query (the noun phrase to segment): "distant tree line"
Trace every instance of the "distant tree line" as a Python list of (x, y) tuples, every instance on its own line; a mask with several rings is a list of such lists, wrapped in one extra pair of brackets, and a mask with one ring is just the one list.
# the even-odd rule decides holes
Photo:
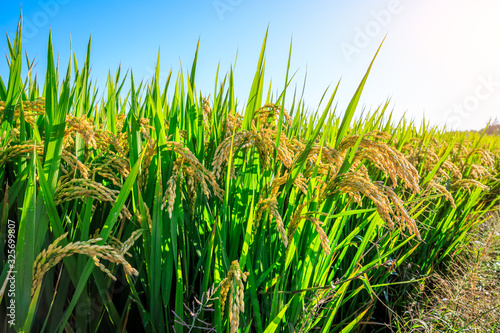
[[(486, 129), (486, 134), (491, 135), (500, 135), (500, 122), (497, 117)], [(479, 132), (483, 132), (485, 130), (483, 129)]]

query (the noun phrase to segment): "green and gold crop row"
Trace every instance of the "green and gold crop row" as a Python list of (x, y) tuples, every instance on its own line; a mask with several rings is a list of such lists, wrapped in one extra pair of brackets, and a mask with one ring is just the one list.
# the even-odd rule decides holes
[[(90, 44), (82, 67), (73, 56), (61, 82), (49, 38), (46, 75), (41, 90), (30, 60), (22, 57), (22, 19), (13, 43), (9, 40), (9, 78), (0, 78), (0, 231), (5, 237), (9, 220), (16, 222), (16, 261), (11, 268), (5, 254), (0, 269), (2, 327), (9, 327), (9, 304), (7, 281), (15, 276), (15, 330), (27, 332), (200, 332), (204, 331), (231, 332), (344, 332), (375, 329), (370, 322), (388, 322), (387, 306), (397, 309), (413, 285), (462, 250), (470, 229), (495, 205), (498, 198), (500, 139), (476, 133), (451, 132), (425, 124), (418, 126), (404, 118), (395, 122), (385, 105), (355, 121), (353, 117), (371, 65), (346, 110), (338, 111), (333, 105), (336, 89), (317, 111), (306, 110), (304, 101), (286, 87), (275, 97), (263, 87), (265, 38), (247, 104), (243, 107), (235, 97), (232, 71), (220, 78), (211, 96), (202, 96), (195, 85), (198, 50), (188, 75), (169, 76), (164, 86), (160, 86), (159, 65), (151, 82), (136, 84), (132, 74), (107, 78), (107, 91), (101, 99), (90, 77)], [(1, 253), (8, 253), (7, 237), (0, 238)], [(24, 60), (30, 69), (25, 78), (20, 75)], [(125, 81), (131, 90), (122, 90)]]

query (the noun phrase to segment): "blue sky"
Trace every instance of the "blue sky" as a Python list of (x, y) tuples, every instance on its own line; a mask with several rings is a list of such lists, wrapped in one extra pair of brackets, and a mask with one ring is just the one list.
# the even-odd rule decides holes
[[(305, 2), (293, 0), (261, 1), (257, 0), (157, 1), (36, 0), (32, 1), (4, 1), (0, 15), (0, 26), (13, 37), (22, 4), (24, 20), (24, 46), (29, 56), (37, 58), (36, 72), (43, 77), (49, 29), (52, 29), (54, 48), (62, 67), (67, 65), (71, 43), (79, 61), (83, 63), (88, 39), (92, 34), (92, 76), (103, 92), (108, 69), (114, 72), (120, 63), (123, 71), (132, 67), (135, 80), (150, 80), (160, 47), (161, 51), (161, 70), (165, 77), (171, 68), (176, 73), (181, 61), (185, 69), (192, 64), (197, 41), (201, 39), (196, 85), (206, 96), (213, 91), (216, 69), (220, 62), (221, 72), (226, 73), (239, 53), (235, 69), (236, 92), (242, 104), (248, 95), (265, 31), (269, 25), (268, 47), (266, 53), (266, 81), (272, 80), (275, 91), (282, 90), (290, 41), (293, 37), (291, 70), (298, 72), (293, 85), (301, 86), (307, 71), (306, 102), (314, 111), (327, 85), (334, 85), (342, 78), (337, 99), (340, 111), (347, 105), (377, 48), (387, 33), (387, 38), (372, 70), (361, 101), (366, 108), (373, 109), (390, 98), (396, 117), (405, 114), (419, 123), (423, 117), (434, 124), (463, 129), (478, 129), (484, 127), (489, 118), (500, 117), (500, 3), (496, 0), (350, 0)], [(0, 75), (6, 82), (8, 75), (7, 61), (0, 62)], [(0, 38), (0, 51), (7, 52), (6, 38)]]

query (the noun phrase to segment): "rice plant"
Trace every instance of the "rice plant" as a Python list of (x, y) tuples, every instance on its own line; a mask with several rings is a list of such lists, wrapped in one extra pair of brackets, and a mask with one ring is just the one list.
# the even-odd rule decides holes
[[(353, 119), (374, 58), (346, 110), (335, 109), (336, 86), (317, 110), (308, 110), (296, 91), (289, 91), (289, 58), (284, 88), (278, 97), (264, 90), (266, 33), (247, 103), (243, 107), (235, 95), (233, 72), (217, 78), (213, 94), (202, 96), (195, 84), (198, 48), (189, 74), (169, 75), (164, 87), (159, 84), (159, 64), (151, 82), (135, 82), (132, 70), (123, 76), (120, 69), (108, 78), (102, 98), (90, 75), (91, 42), (82, 66), (73, 55), (63, 78), (54, 60), (51, 36), (48, 41), (47, 68), (42, 89), (32, 70), (33, 61), (22, 56), (22, 18), (13, 42), (8, 38), (9, 79), (0, 78), (0, 193), (2, 249), (0, 308), (2, 330), (32, 332), (205, 332), (345, 332), (388, 328), (405, 292), (462, 250), (470, 229), (497, 203), (500, 146), (498, 138), (479, 134), (449, 132), (425, 123), (420, 126), (403, 118), (395, 122), (385, 103), (359, 120)], [(407, 263), (416, 267), (413, 279), (404, 274)], [(28, 62), (29, 72), (21, 76), (22, 61)], [(125, 81), (130, 84), (130, 91), (122, 91)], [(14, 320), (9, 305), (15, 304)], [(14, 248), (15, 263), (9, 255)], [(16, 292), (10, 293), (12, 280)]]

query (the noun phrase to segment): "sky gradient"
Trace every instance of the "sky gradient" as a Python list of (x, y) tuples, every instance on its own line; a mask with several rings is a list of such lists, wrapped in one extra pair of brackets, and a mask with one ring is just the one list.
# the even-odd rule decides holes
[[(283, 88), (290, 41), (293, 41), (291, 70), (297, 73), (292, 85), (301, 89), (307, 71), (305, 101), (311, 111), (315, 110), (326, 88), (341, 80), (337, 101), (339, 110), (345, 109), (382, 40), (387, 36), (373, 67), (361, 100), (361, 105), (372, 111), (389, 98), (396, 118), (404, 114), (418, 123), (424, 118), (433, 124), (461, 129), (481, 129), (490, 118), (500, 117), (500, 2), (496, 0), (386, 0), (316, 1), (312, 4), (301, 1), (220, 0), (212, 1), (115, 1), (38, 0), (4, 2), (0, 14), (0, 25), (13, 38), (22, 5), (24, 21), (24, 47), (30, 57), (37, 59), (35, 71), (42, 77), (45, 69), (48, 34), (52, 29), (54, 49), (64, 69), (69, 58), (71, 44), (80, 64), (84, 61), (88, 38), (92, 36), (92, 76), (103, 92), (108, 70), (114, 73), (120, 63), (123, 71), (132, 68), (136, 80), (151, 80), (159, 48), (161, 52), (161, 72), (165, 78), (171, 68), (176, 75), (182, 61), (184, 70), (191, 65), (199, 37), (200, 45), (196, 84), (205, 96), (212, 92), (218, 63), (222, 73), (226, 73), (238, 54), (234, 73), (236, 94), (242, 104), (247, 99), (265, 32), (269, 25), (269, 34), (266, 55), (266, 82), (272, 79), (275, 93)], [(0, 62), (0, 75), (5, 83), (8, 79), (7, 61)], [(8, 52), (6, 38), (0, 38), (0, 51)]]

